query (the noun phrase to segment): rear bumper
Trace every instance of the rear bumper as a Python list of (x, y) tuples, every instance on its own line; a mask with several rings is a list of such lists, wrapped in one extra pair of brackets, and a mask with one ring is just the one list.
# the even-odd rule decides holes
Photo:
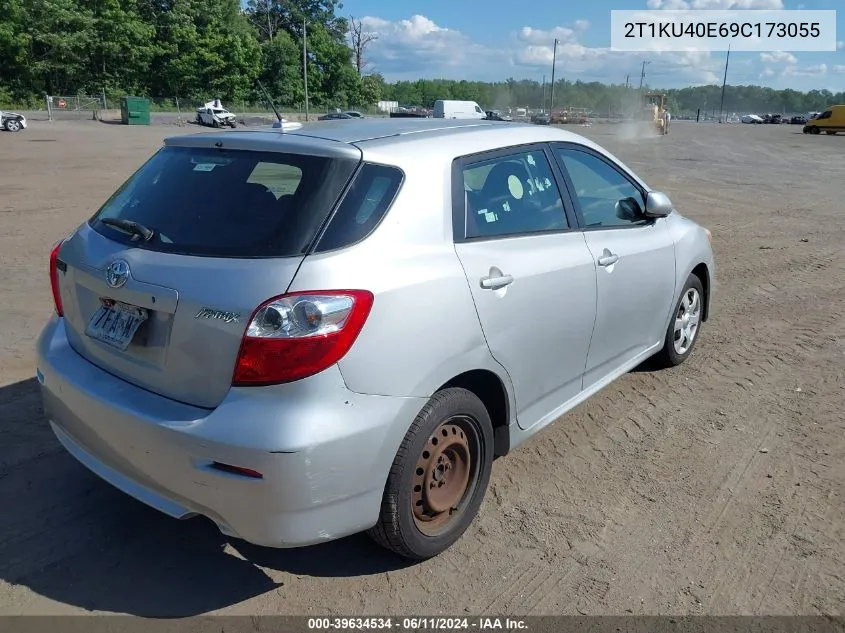
[[(223, 533), (260, 545), (275, 547), (296, 547), (330, 540), (367, 529), (377, 521), (384, 486), (394, 455), (408, 427), (424, 403), (422, 399), (362, 395), (348, 391), (336, 366), (304, 381), (274, 387), (233, 389), (215, 410), (194, 407), (147, 392), (107, 373), (78, 355), (66, 340), (64, 320), (53, 317), (38, 341), (38, 374), (46, 415), (59, 441), (79, 461), (103, 479), (137, 499), (177, 519), (203, 514), (215, 522)], [(214, 461), (259, 471), (264, 478), (258, 479), (222, 472), (210, 466)]]

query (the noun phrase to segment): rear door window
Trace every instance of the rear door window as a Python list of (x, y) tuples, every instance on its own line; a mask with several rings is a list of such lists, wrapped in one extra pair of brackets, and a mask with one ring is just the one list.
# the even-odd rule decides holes
[[(284, 257), (304, 254), (357, 167), (357, 160), (270, 152), (168, 147), (159, 151), (110, 198), (90, 221), (92, 227), (109, 238), (141, 248), (188, 255), (231, 257)], [(127, 231), (102, 222), (106, 218), (129, 220), (150, 229), (154, 235), (147, 242), (137, 238)]]
[(396, 196), (403, 179), (403, 172), (396, 167), (374, 164), (364, 164), (341, 203), (315, 250), (321, 252), (340, 248), (351, 245), (364, 239), (375, 229), (387, 212)]

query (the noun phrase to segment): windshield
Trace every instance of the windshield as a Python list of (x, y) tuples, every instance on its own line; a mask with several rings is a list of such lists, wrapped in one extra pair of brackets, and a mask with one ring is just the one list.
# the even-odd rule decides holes
[[(235, 257), (286, 257), (304, 253), (316, 235), (357, 165), (357, 161), (271, 152), (168, 147), (160, 150), (119, 189), (89, 221), (93, 229), (112, 239), (142, 248), (189, 255)], [(128, 220), (154, 232), (146, 242), (114, 222), (104, 223), (107, 218)]]

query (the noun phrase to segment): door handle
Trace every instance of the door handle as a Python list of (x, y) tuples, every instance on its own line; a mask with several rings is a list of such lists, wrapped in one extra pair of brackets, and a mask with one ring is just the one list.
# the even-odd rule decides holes
[(605, 249), (601, 257), (599, 257), (597, 261), (599, 266), (607, 267), (615, 263), (619, 260), (619, 256), (610, 252), (608, 249)]
[(502, 288), (511, 284), (514, 280), (513, 275), (504, 274), (497, 269), (495, 269), (490, 271), (490, 275), (486, 277), (481, 278), (480, 284), (483, 289), (487, 289), (496, 290)]

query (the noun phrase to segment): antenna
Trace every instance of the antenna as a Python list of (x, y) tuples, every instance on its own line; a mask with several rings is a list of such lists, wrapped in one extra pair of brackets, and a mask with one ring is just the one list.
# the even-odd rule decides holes
[(283, 120), (279, 112), (266, 90), (261, 83), (260, 80), (256, 80), (259, 86), (263, 93), (266, 100), (270, 105), (274, 112), (278, 122), (273, 124), (273, 128), (279, 128), (283, 129)]

